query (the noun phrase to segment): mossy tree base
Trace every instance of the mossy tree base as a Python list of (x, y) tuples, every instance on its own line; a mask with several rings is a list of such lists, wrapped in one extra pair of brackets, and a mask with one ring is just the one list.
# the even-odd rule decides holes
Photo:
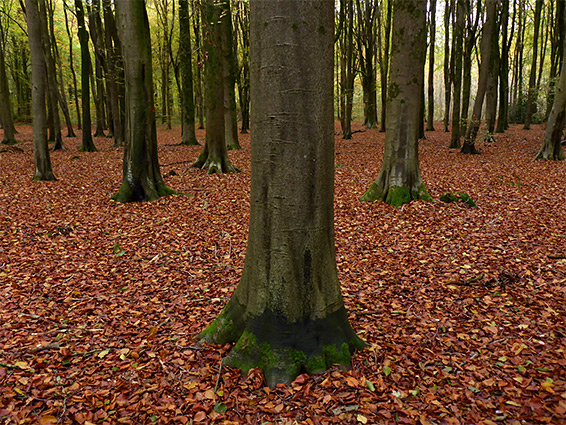
[(231, 173), (240, 172), (237, 168), (233, 166), (227, 156), (228, 155), (224, 156), (215, 158), (205, 156), (201, 154), (195, 163), (192, 164), (191, 167), (206, 170), (208, 174), (216, 174)]
[(449, 149), (460, 149), (462, 147), (461, 144), (460, 139), (455, 139), (457, 140), (452, 140), (449, 146)]
[(428, 193), (424, 184), (422, 183), (415, 188), (402, 187), (398, 186), (393, 186), (386, 188), (382, 188), (375, 181), (370, 187), (366, 193), (362, 196), (361, 200), (367, 202), (382, 201), (393, 206), (400, 206), (409, 202), (418, 200), (431, 201), (432, 197)]
[(18, 143), (18, 141), (16, 139), (12, 138), (10, 139), (6, 139), (2, 140), (1, 144), (4, 145), (13, 145)]
[(307, 319), (298, 323), (289, 323), (282, 315), (268, 311), (257, 317), (247, 317), (245, 308), (232, 299), (213, 323), (199, 335), (198, 339), (210, 343), (218, 344), (235, 343), (231, 352), (223, 361), (224, 365), (240, 369), (244, 374), (253, 368), (260, 368), (263, 372), (268, 386), (273, 387), (280, 383), (289, 384), (301, 373), (321, 373), (335, 365), (348, 369), (351, 365), (351, 356), (354, 351), (361, 349), (366, 345), (353, 331), (350, 327), (344, 307), (322, 319)]
[(98, 150), (94, 144), (92, 141), (86, 144), (83, 143), (80, 148), (80, 152), (98, 152)]
[(558, 151), (554, 150), (550, 152), (543, 150), (539, 151), (535, 158), (537, 160), (548, 160), (561, 161), (566, 159), (566, 155), (564, 153), (561, 148)]
[(111, 197), (114, 201), (123, 203), (132, 202), (154, 201), (162, 197), (176, 194), (176, 191), (169, 188), (162, 182), (156, 184), (147, 180), (144, 182), (139, 182), (138, 184), (134, 184), (127, 182), (123, 182), (117, 194)]
[(479, 154), (482, 153), (478, 150), (476, 148), (474, 143), (464, 143), (460, 152), (460, 153), (465, 154)]

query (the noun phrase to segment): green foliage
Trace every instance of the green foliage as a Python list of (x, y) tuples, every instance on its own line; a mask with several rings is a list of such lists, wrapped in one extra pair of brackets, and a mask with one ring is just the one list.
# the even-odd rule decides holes
[(466, 193), (462, 192), (457, 192), (456, 194), (448, 192), (439, 197), (441, 201), (446, 203), (459, 202), (464, 204), (469, 207), (477, 207), (477, 205), (473, 199)]

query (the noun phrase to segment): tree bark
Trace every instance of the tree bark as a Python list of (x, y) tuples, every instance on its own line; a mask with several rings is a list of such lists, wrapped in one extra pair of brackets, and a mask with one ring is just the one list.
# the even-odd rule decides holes
[(247, 1), (238, 1), (237, 26), (239, 34), (238, 40), (240, 45), (239, 50), (241, 54), (241, 59), (237, 76), (237, 80), (241, 118), (241, 134), (247, 133), (250, 127), (249, 114), (250, 116), (250, 86), (249, 75), (250, 71), (249, 44), (249, 6)]
[(497, 109), (499, 72), (500, 64), (499, 41), (500, 20), (498, 19), (496, 13), (496, 19), (494, 33), (494, 37), (491, 41), (490, 50), (491, 48), (490, 62), (488, 72), (486, 91), (486, 104), (485, 121), (486, 133), (485, 140), (490, 142), (495, 141), (493, 134), (495, 131)]
[(391, 55), (387, 108), (388, 112), (384, 155), (381, 170), (376, 180), (362, 197), (362, 201), (383, 201), (391, 205), (398, 206), (413, 200), (431, 200), (420, 175), (418, 152), (418, 137), (424, 75), (424, 66), (426, 51), (426, 3), (419, 0), (398, 0), (394, 6)]
[(342, 45), (343, 65), (343, 69), (341, 73), (341, 92), (343, 97), (342, 120), (342, 135), (343, 139), (352, 139), (352, 131), (351, 124), (352, 120), (353, 98), (355, 74), (354, 65), (354, 52), (353, 37), (354, 27), (353, 0), (341, 0), (341, 8), (343, 8), (345, 19), (344, 24)]
[(453, 51), (454, 63), (452, 75), (453, 91), (453, 104), (452, 115), (451, 140), (449, 148), (461, 148), (460, 134), (461, 116), (462, 71), (463, 41), (463, 36), (465, 17), (464, 15), (465, 11), (464, 0), (456, 0), (456, 20), (453, 29), (453, 41), (454, 49)]
[(238, 137), (235, 90), (236, 74), (236, 53), (234, 49), (234, 34), (232, 24), (232, 14), (229, 0), (223, 0), (221, 3), (223, 10), (220, 23), (223, 69), (224, 99), (225, 140), (227, 148), (231, 150), (236, 150), (241, 149)]
[(531, 68), (529, 78), (529, 89), (527, 99), (527, 107), (525, 117), (524, 129), (530, 129), (531, 120), (535, 109), (535, 104), (538, 93), (538, 89), (536, 85), (537, 69), (538, 42), (542, 8), (543, 4), (543, 0), (535, 0), (534, 29), (533, 36)]
[(90, 33), (94, 48), (94, 55), (95, 59), (94, 74), (96, 84), (93, 87), (93, 96), (95, 104), (95, 112), (96, 124), (94, 137), (105, 137), (104, 131), (105, 127), (105, 104), (104, 100), (106, 96), (106, 91), (104, 85), (104, 75), (106, 72), (106, 64), (105, 51), (102, 22), (100, 16), (100, 0), (91, 0), (92, 4), (88, 6), (89, 14), (89, 21)]
[(271, 1), (251, 0), (250, 4), (251, 22), (252, 164), (251, 204), (248, 246), (242, 278), (232, 298), (216, 320), (200, 335), (201, 339), (217, 344), (237, 341), (232, 351), (223, 363), (247, 371), (254, 367), (261, 367), (269, 387), (281, 383), (289, 384), (301, 372), (322, 372), (336, 363), (349, 368), (352, 352), (364, 345), (351, 328), (343, 302), (336, 270), (333, 223), (333, 176), (334, 170), (332, 86), (333, 1), (275, 0)]
[(480, 152), (475, 147), (475, 142), (480, 125), (482, 111), (487, 85), (487, 81), (492, 52), (492, 40), (497, 38), (496, 29), (497, 9), (495, 0), (488, 0), (486, 6), (486, 21), (484, 25), (481, 46), (481, 62), (479, 70), (478, 87), (471, 118), (469, 121), (463, 146), (460, 153), (471, 154), (476, 154)]
[(188, 0), (179, 0), (179, 30), (180, 32), (179, 43), (180, 70), (182, 86), (181, 90), (182, 120), (182, 134), (181, 145), (198, 145), (195, 129), (195, 110), (193, 86), (192, 58), (190, 20)]
[(509, 47), (510, 37), (508, 37), (509, 5), (503, 2), (501, 17), (501, 29), (502, 39), (500, 63), (499, 74), (499, 100), (497, 126), (495, 132), (498, 133), (504, 133), (508, 126), (509, 85)]
[(46, 66), (41, 32), (37, 30), (41, 24), (39, 13), (38, 2), (33, 0), (25, 0), (26, 16), (30, 49), (32, 72), (32, 103), (33, 125), (33, 144), (35, 169), (33, 180), (39, 181), (50, 180), (55, 180), (51, 165), (47, 139), (46, 96), (46, 83), (45, 78), (46, 70)]
[(205, 51), (205, 91), (206, 121), (206, 136), (203, 150), (192, 167), (204, 169), (210, 174), (217, 173), (236, 172), (237, 170), (231, 163), (228, 157), (225, 139), (224, 94), (224, 62), (222, 56), (222, 40), (221, 17), (223, 9), (221, 5), (214, 0), (206, 0), (202, 2), (203, 22), (206, 27), (205, 31), (206, 37), (202, 40)]
[[(11, 103), (8, 82), (6, 71), (4, 50), (5, 52), (5, 46), (0, 46), (0, 117), (3, 129), (3, 135), (2, 144), (16, 144), (15, 134), (16, 132), (13, 119)], [(1, 20), (0, 21), (0, 35), (3, 41), (4, 39), (4, 32)]]
[(159, 167), (157, 145), (157, 138), (155, 116), (151, 45), (147, 13), (144, 0), (115, 0), (116, 16), (117, 24), (123, 51), (126, 91), (126, 126), (122, 184), (118, 192), (112, 199), (121, 202), (150, 201), (176, 193), (165, 185)]
[[(381, 94), (381, 102), (382, 106), (381, 115), (381, 124), (380, 131), (384, 132), (386, 128), (387, 102), (388, 76), (389, 71), (390, 41), (391, 29), (392, 11), (393, 7), (392, 6), (393, 0), (387, 0), (386, 17), (384, 28), (383, 44), (379, 39), (380, 48), (380, 72)], [(380, 35), (381, 31), (377, 33)]]
[(74, 66), (73, 53), (73, 38), (70, 30), (68, 17), (67, 10), (69, 7), (65, 0), (63, 0), (63, 6), (65, 19), (65, 23), (67, 35), (69, 42), (69, 64), (71, 71), (73, 79), (73, 89), (74, 101), (76, 110), (77, 118), (77, 129), (80, 130), (82, 129), (82, 122), (81, 118), (80, 107), (78, 98), (77, 81), (76, 74)]
[(426, 131), (434, 131), (434, 79), (435, 59), (436, 13), (436, 0), (430, 0), (430, 35), (429, 56), (428, 60), (429, 65), (428, 72), (428, 105), (427, 124)]
[(89, 35), (85, 25), (84, 16), (84, 12), (82, 0), (75, 0), (75, 6), (78, 24), (78, 35), (81, 48), (81, 96), (83, 125), (82, 144), (79, 151), (88, 152), (93, 152), (97, 151), (92, 136), (90, 105), (90, 83), (91, 65), (88, 41)]
[(445, 33), (444, 46), (444, 63), (443, 67), (444, 77), (444, 96), (445, 100), (444, 111), (444, 131), (449, 133), (451, 96), (451, 86), (452, 82), (450, 64), (451, 59), (450, 36), (450, 20), (452, 5), (455, 0), (446, 0), (444, 14), (444, 29)]

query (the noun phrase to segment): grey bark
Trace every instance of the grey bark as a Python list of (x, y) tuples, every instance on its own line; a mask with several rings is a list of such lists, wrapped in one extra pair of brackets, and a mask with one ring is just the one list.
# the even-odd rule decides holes
[(180, 72), (182, 85), (181, 90), (182, 120), (182, 134), (181, 145), (198, 145), (195, 130), (195, 110), (193, 86), (192, 57), (191, 41), (190, 20), (188, 0), (179, 0), (179, 29), (180, 33), (179, 44)]
[[(16, 144), (15, 134), (16, 132), (13, 119), (10, 95), (7, 77), (4, 50), (5, 52), (5, 46), (0, 46), (0, 118), (3, 130), (3, 135), (2, 144)], [(0, 19), (0, 35), (2, 40), (4, 40), (4, 30)]]
[(333, 177), (334, 171), (332, 83), (333, 1), (251, 0), (250, 5), (251, 20), (252, 168), (250, 224), (246, 258), (241, 280), (233, 296), (218, 318), (200, 335), (202, 339), (219, 344), (236, 341), (236, 345), (223, 363), (247, 371), (253, 367), (261, 367), (269, 386), (291, 382), (301, 371), (320, 372), (337, 363), (349, 368), (351, 352), (364, 346), (349, 324), (340, 291), (335, 259), (333, 220)]
[(385, 148), (381, 170), (376, 180), (362, 198), (363, 202), (381, 200), (392, 205), (399, 206), (412, 200), (427, 200), (431, 199), (421, 179), (418, 155), (419, 121), (420, 123), (426, 48), (426, 3), (419, 0), (398, 0), (394, 5), (390, 72), (389, 78)]
[(426, 131), (434, 131), (434, 79), (435, 59), (436, 13), (436, 0), (429, 0), (430, 10), (430, 36), (429, 55), (428, 59), (429, 63), (428, 74), (428, 105), (427, 124)]
[(534, 27), (533, 33), (532, 56), (531, 68), (529, 78), (529, 86), (527, 100), (527, 108), (525, 118), (524, 129), (530, 129), (531, 120), (535, 109), (535, 104), (538, 93), (538, 89), (536, 85), (537, 69), (538, 43), (542, 8), (543, 4), (543, 0), (535, 0)]
[(453, 44), (454, 48), (453, 52), (454, 64), (452, 72), (453, 100), (452, 116), (451, 137), (449, 148), (461, 148), (460, 134), (462, 81), (463, 40), (463, 36), (465, 21), (465, 9), (464, 0), (456, 0), (456, 20), (453, 28)]

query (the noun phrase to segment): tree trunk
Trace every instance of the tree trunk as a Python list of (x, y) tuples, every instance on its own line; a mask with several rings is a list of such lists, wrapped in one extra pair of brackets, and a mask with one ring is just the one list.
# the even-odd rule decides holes
[(504, 3), (501, 15), (501, 29), (502, 39), (500, 63), (499, 74), (499, 78), (500, 82), (499, 87), (499, 107), (496, 131), (496, 133), (504, 133), (508, 126), (508, 115), (509, 93), (509, 57), (508, 59), (509, 51), (508, 27), (509, 15), (509, 5)]
[(452, 7), (454, 0), (446, 0), (444, 14), (444, 29), (445, 33), (444, 54), (444, 64), (443, 68), (444, 76), (444, 95), (445, 99), (444, 118), (444, 131), (449, 133), (451, 96), (451, 86), (452, 82), (450, 64), (451, 58), (450, 51), (451, 53), (450, 42), (450, 19)]
[(341, 86), (341, 90), (343, 98), (343, 118), (342, 133), (343, 139), (352, 139), (352, 130), (351, 126), (352, 118), (353, 100), (355, 73), (354, 66), (354, 52), (353, 37), (354, 27), (353, 0), (341, 0), (341, 8), (344, 8), (344, 14), (345, 18), (343, 34), (343, 49), (342, 53), (344, 58), (344, 71), (342, 75)]
[(461, 111), (460, 130), (460, 135), (465, 134), (469, 116), (469, 111), (471, 91), (472, 69), (472, 58), (474, 47), (476, 46), (477, 30), (481, 14), (482, 3), (477, 1), (477, 11), (475, 14), (475, 19), (473, 23), (470, 17), (471, 13), (471, 4), (470, 0), (466, 0), (466, 14), (468, 17), (466, 27), (466, 35), (464, 39), (463, 67)]
[(497, 109), (498, 91), (498, 84), (500, 63), (499, 48), (499, 36), (500, 22), (496, 14), (496, 19), (494, 32), (495, 36), (491, 41), (490, 47), (491, 51), (486, 90), (486, 121), (485, 125), (487, 133), (485, 137), (485, 141), (494, 141), (493, 134), (495, 131)]
[(188, 0), (179, 0), (179, 29), (180, 33), (179, 42), (179, 53), (180, 69), (182, 84), (181, 92), (182, 118), (182, 134), (181, 145), (198, 145), (195, 130), (195, 110), (193, 89), (192, 56), (191, 41), (190, 20), (188, 4)]
[(32, 103), (33, 125), (33, 144), (35, 169), (33, 180), (39, 181), (50, 180), (55, 180), (51, 165), (47, 139), (46, 98), (46, 83), (45, 79), (46, 69), (45, 57), (43, 49), (43, 44), (41, 32), (37, 30), (41, 25), (38, 2), (33, 0), (25, 0), (26, 12), (26, 16), (32, 66)]
[(426, 131), (434, 131), (434, 85), (435, 53), (436, 20), (436, 0), (430, 0), (430, 32), (429, 51), (428, 86), (428, 105), (427, 124)]
[(202, 2), (203, 22), (206, 27), (203, 31), (207, 36), (203, 40), (203, 46), (205, 50), (205, 78), (206, 134), (205, 145), (203, 150), (192, 167), (204, 169), (210, 174), (217, 173), (236, 172), (237, 170), (231, 163), (228, 157), (225, 139), (224, 96), (224, 62), (222, 56), (222, 41), (221, 16), (224, 9), (216, 0), (206, 0)]
[(241, 118), (241, 134), (247, 133), (250, 127), (249, 114), (250, 116), (250, 88), (249, 75), (250, 71), (249, 44), (249, 6), (247, 1), (238, 1), (237, 26), (239, 29), (239, 35), (238, 39), (240, 44), (239, 50), (241, 55), (241, 60), (237, 76), (237, 80)]
[(232, 24), (232, 15), (229, 0), (223, 0), (221, 3), (223, 10), (220, 23), (222, 54), (223, 68), (224, 102), (225, 138), (225, 142), (228, 149), (234, 150), (241, 149), (238, 136), (235, 89), (236, 75), (236, 53), (234, 49), (234, 34)]
[(453, 53), (454, 61), (454, 65), (452, 74), (453, 90), (453, 104), (452, 115), (451, 140), (449, 148), (461, 148), (460, 136), (461, 110), (462, 76), (463, 37), (463, 33), (465, 22), (465, 11), (464, 0), (456, 0), (456, 20), (453, 29), (453, 43), (454, 49)]
[[(558, 84), (556, 88), (553, 105), (548, 119), (542, 146), (535, 159), (558, 160), (562, 160), (566, 159), (561, 145), (563, 130), (566, 123), (566, 68), (563, 63)], [(562, 58), (566, 58), (566, 39), (563, 39)], [(566, 21), (566, 8), (562, 8), (563, 17)]]
[(246, 371), (259, 366), (263, 371), (268, 385), (289, 384), (301, 372), (322, 372), (336, 363), (349, 368), (353, 351), (364, 346), (349, 324), (341, 294), (336, 270), (333, 223), (333, 172), (334, 168), (332, 86), (333, 1), (269, 0), (251, 2), (252, 111), (252, 178), (250, 222), (247, 253), (241, 280), (230, 301), (217, 318), (199, 337), (216, 345), (237, 341), (232, 351), (223, 363)]
[(566, 2), (562, 1), (556, 1), (555, 20), (554, 25), (551, 26), (552, 33), (551, 40), (551, 63), (549, 75), (549, 87), (545, 117), (546, 121), (549, 118), (553, 104), (555, 88), (560, 71), (559, 70), (559, 66), (562, 62), (562, 47), (565, 34), (566, 25), (563, 11), (566, 6)]
[(478, 87), (471, 118), (469, 121), (463, 146), (460, 153), (471, 154), (476, 154), (480, 152), (475, 147), (475, 142), (481, 121), (481, 117), (484, 99), (487, 86), (487, 81), (492, 53), (492, 40), (498, 37), (495, 32), (496, 28), (497, 10), (497, 5), (496, 1), (488, 1), (486, 5), (486, 21), (484, 25), (481, 46), (481, 62), (479, 70)]
[(59, 114), (58, 99), (58, 92), (55, 62), (51, 48), (50, 38), (47, 20), (48, 13), (45, 0), (38, 0), (40, 24), (40, 30), (45, 58), (46, 70), (46, 79), (47, 89), (46, 96), (52, 120), (52, 128), (51, 137), (54, 142), (53, 150), (61, 150), (65, 149), (62, 139), (61, 130), (61, 123)]
[(535, 109), (535, 105), (538, 93), (538, 89), (536, 85), (537, 69), (537, 62), (538, 42), (542, 8), (543, 4), (543, 0), (535, 0), (534, 29), (532, 49), (532, 60), (529, 78), (529, 89), (527, 99), (527, 107), (525, 117), (524, 129), (530, 129), (531, 120)]
[(193, 0), (192, 6), (193, 10), (193, 31), (195, 38), (195, 50), (197, 54), (197, 59), (195, 69), (195, 106), (199, 124), (198, 125), (199, 130), (205, 128), (204, 98), (203, 91), (203, 67), (204, 63), (202, 37), (201, 26), (199, 9), (200, 11), (200, 4), (197, 0)]
[(77, 81), (76, 74), (74, 66), (73, 53), (73, 38), (70, 30), (68, 17), (67, 10), (69, 7), (64, 0), (63, 5), (65, 19), (65, 23), (67, 35), (69, 42), (69, 64), (71, 71), (73, 79), (73, 89), (74, 101), (76, 110), (77, 118), (77, 129), (80, 130), (82, 129), (82, 122), (81, 118), (80, 107), (78, 98)]
[(123, 178), (121, 187), (113, 199), (119, 202), (151, 201), (175, 193), (165, 185), (159, 167), (157, 145), (157, 138), (155, 116), (151, 44), (148, 19), (144, 0), (115, 0), (117, 24), (123, 51), (126, 88), (126, 135), (123, 165)]
[[(380, 131), (384, 132), (386, 128), (387, 102), (388, 77), (389, 69), (389, 62), (390, 50), (389, 48), (390, 42), (392, 12), (392, 6), (393, 0), (387, 0), (386, 22), (384, 28), (384, 36), (383, 43), (379, 39), (380, 49), (380, 65), (381, 99), (382, 108), (381, 113), (381, 126)], [(380, 30), (377, 34), (381, 34)]]
[(398, 206), (413, 200), (431, 200), (420, 175), (418, 152), (418, 137), (424, 75), (424, 64), (426, 52), (426, 2), (419, 0), (397, 0), (394, 7), (392, 41), (387, 110), (388, 117), (386, 131), (385, 148), (382, 167), (376, 180), (362, 197), (362, 201), (383, 201), (391, 205)]
[[(13, 119), (11, 103), (8, 82), (5, 65), (5, 54), (4, 56), (5, 46), (0, 46), (0, 117), (3, 129), (3, 137), (2, 144), (16, 144), (15, 133), (15, 128)], [(0, 35), (2, 40), (4, 40), (4, 32), (1, 20), (0, 21)]]
[(81, 48), (81, 95), (82, 111), (83, 125), (82, 144), (79, 151), (88, 152), (93, 152), (98, 151), (93, 141), (92, 134), (90, 108), (90, 83), (91, 65), (88, 41), (89, 35), (84, 22), (84, 12), (82, 0), (75, 0), (76, 13), (78, 24), (78, 35)]
[(105, 137), (104, 131), (105, 127), (105, 96), (106, 91), (104, 87), (104, 75), (106, 72), (106, 67), (105, 50), (102, 24), (100, 16), (100, 0), (91, 0), (92, 4), (89, 8), (89, 23), (91, 38), (94, 46), (95, 68), (95, 80), (96, 84), (93, 88), (95, 107), (96, 124), (94, 137)]

